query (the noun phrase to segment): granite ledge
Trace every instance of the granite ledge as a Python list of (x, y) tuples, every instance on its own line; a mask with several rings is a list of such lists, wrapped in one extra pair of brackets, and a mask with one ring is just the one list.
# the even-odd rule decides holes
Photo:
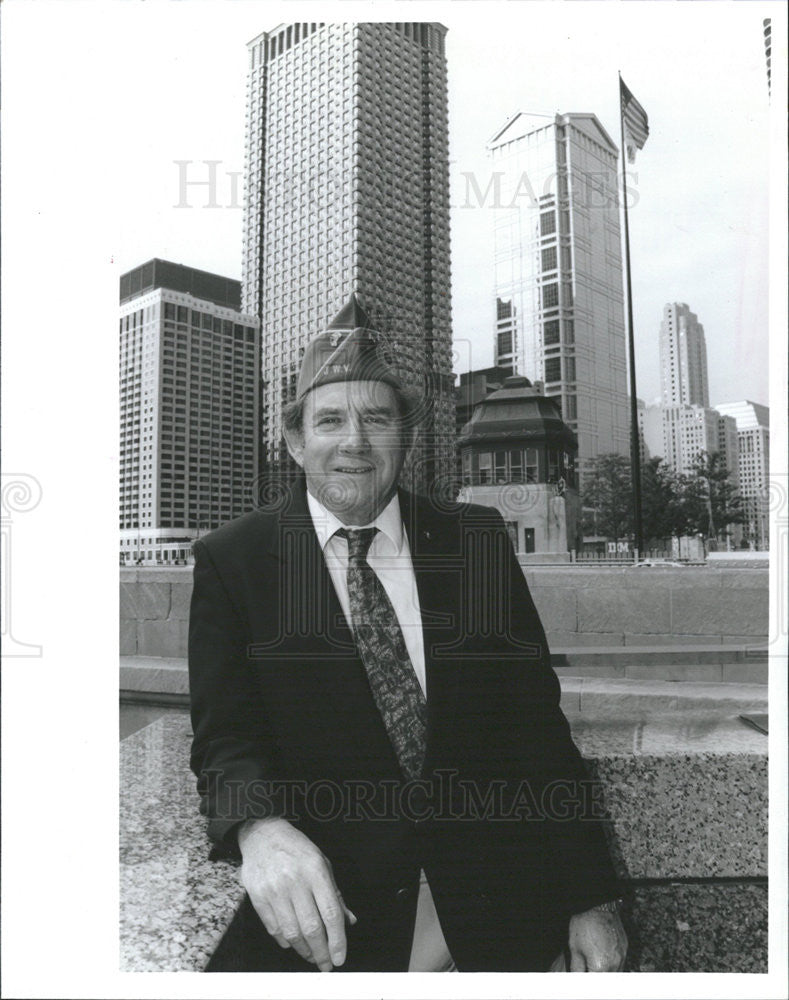
[[(670, 923), (650, 929), (659, 916), (637, 906), (639, 892), (655, 891), (638, 887), (639, 878), (750, 877), (766, 873), (766, 738), (733, 718), (693, 711), (626, 721), (569, 716), (577, 744), (601, 783), (611, 819), (612, 851), (620, 875), (633, 882), (634, 917), (644, 942), (659, 945), (658, 932), (667, 932), (679, 951), (676, 959), (667, 944), (652, 958), (645, 952), (636, 968), (662, 969), (667, 964), (700, 971), (723, 971), (736, 962), (737, 929), (749, 912), (728, 910), (717, 939), (726, 942), (723, 954), (692, 951), (689, 937), (677, 936)], [(236, 869), (228, 862), (211, 862), (193, 779), (187, 765), (191, 726), (184, 712), (172, 712), (122, 741), (121, 752), (121, 971), (199, 971), (205, 966), (242, 896)], [(704, 903), (701, 912), (716, 912), (713, 902)], [(692, 893), (687, 889), (684, 907), (692, 906)]]

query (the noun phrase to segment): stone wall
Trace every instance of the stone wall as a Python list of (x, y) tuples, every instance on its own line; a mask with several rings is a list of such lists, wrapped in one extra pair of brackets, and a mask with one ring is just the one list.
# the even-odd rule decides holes
[[(524, 572), (544, 625), (552, 650), (587, 646), (651, 646), (665, 644), (707, 645), (744, 643), (765, 644), (768, 636), (768, 572), (766, 568), (701, 567), (584, 567), (570, 566), (524, 566)], [(188, 620), (192, 583), (192, 567), (120, 569), (120, 655), (186, 657)]]
[[(570, 716), (573, 736), (604, 796), (612, 858), (623, 885), (623, 917), (630, 943), (626, 971), (758, 973), (767, 972), (767, 738), (718, 710), (666, 713), (647, 720), (608, 715), (587, 720)], [(191, 730), (187, 713), (171, 712), (121, 742), (120, 882), (121, 888), (121, 969), (125, 972), (197, 971), (204, 968), (243, 894), (236, 870), (224, 862), (210, 862), (204, 819), (199, 814), (194, 778), (188, 767)]]

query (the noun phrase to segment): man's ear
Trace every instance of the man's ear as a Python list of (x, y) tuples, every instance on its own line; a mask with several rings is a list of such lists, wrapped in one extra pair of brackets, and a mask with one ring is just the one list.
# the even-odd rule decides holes
[(287, 449), (290, 455), (298, 465), (302, 468), (304, 467), (304, 460), (303, 456), (304, 444), (303, 431), (299, 431), (283, 429), (283, 435)]

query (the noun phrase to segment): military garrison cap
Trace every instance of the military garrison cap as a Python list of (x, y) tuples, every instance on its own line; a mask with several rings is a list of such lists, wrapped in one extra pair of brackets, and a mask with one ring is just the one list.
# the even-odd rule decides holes
[(311, 340), (306, 346), (297, 383), (297, 400), (302, 400), (310, 390), (324, 384), (347, 381), (382, 381), (401, 391), (403, 387), (383, 349), (380, 334), (372, 328), (370, 320), (358, 300), (355, 292), (323, 332)]

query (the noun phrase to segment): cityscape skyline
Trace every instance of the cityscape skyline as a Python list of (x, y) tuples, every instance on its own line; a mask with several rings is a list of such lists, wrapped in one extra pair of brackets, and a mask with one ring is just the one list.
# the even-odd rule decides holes
[[(687, 77), (675, 93), (658, 75), (639, 26), (654, 15), (650, 6), (641, 4), (643, 19), (612, 18), (593, 4), (598, 14), (599, 57), (588, 65), (583, 79), (567, 71), (591, 14), (574, 10), (572, 32), (543, 4), (530, 36), (559, 46), (552, 59), (530, 49), (532, 74), (517, 73), (518, 85), (505, 86), (507, 72), (495, 73), (495, 87), (486, 69), (513, 59), (512, 44), (497, 33), (494, 48), (488, 23), (448, 17), (448, 40), (453, 329), (456, 347), (455, 371), (491, 365), (492, 209), (465, 204), (469, 174), (485, 189), (491, 174), (485, 145), (500, 124), (518, 110), (551, 107), (595, 113), (618, 144), (617, 65), (650, 115), (650, 141), (633, 166), (631, 224), (638, 394), (649, 401), (659, 394), (658, 331), (664, 301), (691, 301), (704, 316), (710, 342), (727, 348), (710, 352), (710, 392), (719, 397), (767, 400), (767, 162), (766, 149), (767, 87), (759, 4), (748, 18), (737, 7), (711, 23), (708, 47), (690, 64), (697, 109), (692, 115), (686, 110)], [(195, 266), (240, 276), (241, 172), (243, 165), (243, 113), (229, 112), (228, 104), (243, 95), (244, 77), (237, 64), (248, 39), (276, 23), (275, 10), (262, 18), (241, 4), (212, 39), (214, 66), (223, 68), (205, 81), (189, 72), (191, 51), (179, 53), (179, 73), (188, 77), (194, 97), (178, 104), (178, 122), (170, 114), (165, 82), (174, 69), (165, 39), (186, 23), (172, 12), (155, 14), (163, 33), (146, 37), (155, 58), (154, 84), (164, 105), (142, 154), (120, 164), (121, 180), (129, 166), (129, 205), (122, 210), (118, 260), (127, 268), (154, 254)], [(669, 33), (699, 25), (698, 12), (669, 13), (652, 34)], [(206, 209), (206, 160), (214, 161), (218, 206), (237, 203), (237, 208)], [(193, 41), (204, 37), (206, 22), (199, 9), (187, 24)], [(190, 183), (187, 200), (193, 208), (177, 208), (182, 170)], [(728, 156), (732, 129), (749, 156)], [(693, 47), (683, 31), (673, 41), (678, 57)], [(139, 220), (156, 218), (143, 247)], [(132, 39), (141, 27), (136, 18), (123, 16)], [(750, 47), (741, 45), (745, 25), (753, 29)], [(206, 129), (206, 105), (217, 107)], [(599, 38), (602, 23), (612, 37)], [(726, 78), (714, 73), (725, 62)], [(764, 159), (752, 155), (762, 145)]]
[(447, 78), (443, 26), (433, 22), (357, 23), (288, 22), (249, 41), (242, 286), (242, 308), (260, 318), (262, 363), (261, 420), (263, 431), (262, 466), (274, 469), (291, 467), (282, 437), (283, 408), (293, 397), (302, 349), (354, 293), (383, 339), (401, 378), (429, 402), (424, 409), (419, 436), (404, 473), (404, 482), (426, 494), (436, 482), (449, 483), (453, 473), (454, 386), (450, 316)]

